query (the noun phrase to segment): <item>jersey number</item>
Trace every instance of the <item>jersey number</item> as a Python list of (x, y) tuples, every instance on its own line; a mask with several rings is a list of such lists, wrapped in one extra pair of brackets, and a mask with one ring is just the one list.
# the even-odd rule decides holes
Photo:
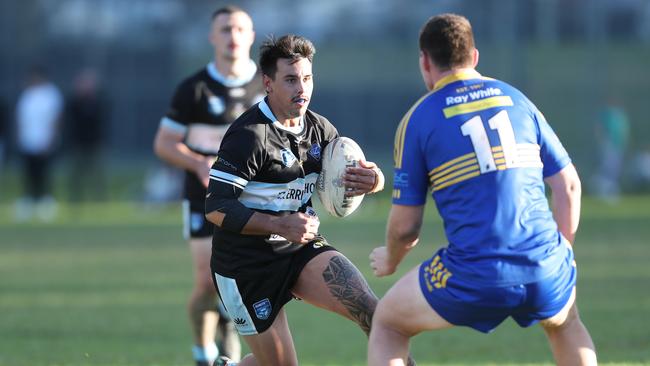
[[(493, 149), (490, 143), (482, 120), (480, 116), (476, 116), (461, 125), (462, 135), (470, 137), (480, 168), (481, 173), (485, 173), (497, 170), (497, 166), (493, 154)], [(506, 111), (502, 110), (488, 120), (489, 127), (497, 131), (501, 145), (506, 167), (513, 167), (517, 162), (518, 155), (514, 132), (511, 122)]]

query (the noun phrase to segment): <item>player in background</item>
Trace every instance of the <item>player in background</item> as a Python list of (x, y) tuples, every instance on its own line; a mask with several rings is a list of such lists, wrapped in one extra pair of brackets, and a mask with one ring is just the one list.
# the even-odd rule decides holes
[[(540, 322), (546, 334), (558, 365), (593, 365), (597, 363), (593, 342), (578, 314), (575, 301), (576, 270), (572, 248), (579, 219), (581, 186), (577, 173), (567, 153), (541, 113), (522, 93), (506, 83), (481, 76), (475, 69), (478, 57), (469, 20), (457, 15), (445, 14), (430, 18), (420, 33), (420, 68), (428, 93), (409, 110), (399, 126), (396, 135), (393, 204), (387, 226), (386, 245), (375, 249), (370, 256), (371, 266), (378, 277), (392, 274), (406, 254), (418, 243), (427, 193), (430, 188), (437, 208), (443, 219), (448, 244), (400, 279), (380, 301), (373, 322), (368, 351), (368, 365), (404, 365), (410, 338), (423, 331), (459, 326), (466, 326), (488, 333), (510, 316), (523, 328)], [(544, 182), (552, 189), (552, 211), (546, 200)]]
[[(246, 12), (234, 5), (217, 9), (213, 14), (209, 39), (214, 49), (214, 60), (182, 82), (177, 88), (168, 113), (162, 118), (154, 143), (155, 152), (163, 161), (185, 170), (184, 199), (183, 204), (184, 236), (188, 239), (194, 270), (194, 287), (190, 297), (188, 307), (194, 339), (193, 355), (198, 365), (211, 365), (220, 352), (234, 359), (240, 358), (240, 343), (232, 322), (225, 312), (218, 310), (218, 300), (212, 281), (209, 263), (213, 225), (205, 220), (204, 205), (210, 169), (227, 128), (244, 111), (263, 97), (261, 76), (254, 61), (250, 57), (250, 48), (255, 40), (252, 20)], [(223, 346), (218, 351), (215, 341), (216, 330)]]
[[(337, 313), (355, 322), (367, 334), (377, 299), (359, 270), (319, 234), (319, 220), (311, 206), (311, 199), (321, 167), (321, 153), (327, 144), (339, 134), (327, 119), (308, 109), (313, 89), (312, 61), (315, 50), (311, 42), (303, 37), (288, 35), (277, 39), (270, 38), (261, 48), (260, 61), (267, 97), (242, 115), (231, 127), (224, 138), (217, 159), (211, 171), (206, 204), (207, 218), (216, 225), (213, 243), (212, 266), (214, 277), (224, 304), (253, 353), (241, 361), (240, 365), (291, 366), (299, 364), (284, 308), (285, 304), (295, 297), (320, 308)], [(351, 196), (380, 191), (383, 187), (383, 175), (373, 162), (360, 162), (361, 167), (348, 169), (344, 179)], [(221, 360), (218, 364), (234, 365), (227, 360)]]

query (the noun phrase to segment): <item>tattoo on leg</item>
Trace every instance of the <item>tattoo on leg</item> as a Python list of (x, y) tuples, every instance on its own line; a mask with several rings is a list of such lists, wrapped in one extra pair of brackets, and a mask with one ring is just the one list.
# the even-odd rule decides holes
[(369, 334), (372, 317), (378, 301), (377, 297), (369, 287), (367, 282), (355, 266), (343, 256), (335, 256), (331, 258), (327, 267), (322, 274), (331, 294), (343, 304), (353, 318), (367, 335)]

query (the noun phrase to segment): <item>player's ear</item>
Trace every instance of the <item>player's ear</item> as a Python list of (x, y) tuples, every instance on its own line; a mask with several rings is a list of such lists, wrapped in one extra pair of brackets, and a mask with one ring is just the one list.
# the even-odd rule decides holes
[(421, 70), (428, 73), (429, 71), (430, 73), (430, 61), (428, 56), (425, 51), (420, 51), (420, 55), (419, 58)]
[(213, 47), (216, 47), (217, 45), (216, 34), (216, 29), (215, 20), (211, 20), (213, 21), (210, 23), (209, 33), (208, 34), (208, 39), (210, 43)]
[(433, 88), (433, 84), (431, 80), (431, 76), (432, 66), (430, 62), (430, 59), (426, 52), (420, 51), (419, 61), (419, 65), (421, 76), (428, 90), (430, 90)]
[(264, 88), (267, 94), (269, 94), (272, 90), (271, 84), (272, 80), (268, 75), (264, 74), (263, 75), (263, 82)]
[(479, 53), (478, 49), (474, 48), (473, 53), (473, 63), (472, 67), (475, 68), (477, 65), (479, 61)]

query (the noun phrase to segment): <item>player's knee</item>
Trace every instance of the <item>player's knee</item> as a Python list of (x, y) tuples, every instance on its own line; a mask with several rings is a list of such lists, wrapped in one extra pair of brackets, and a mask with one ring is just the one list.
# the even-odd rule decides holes
[(197, 275), (195, 279), (195, 287), (198, 292), (209, 294), (214, 294), (216, 291), (214, 283), (209, 275), (207, 276), (201, 276)]
[(383, 329), (396, 330), (399, 322), (395, 318), (395, 314), (394, 310), (394, 306), (391, 306), (390, 301), (383, 301), (389, 299), (382, 299), (377, 305), (373, 317), (372, 323), (372, 327), (379, 327)]
[(384, 336), (390, 335), (391, 337), (410, 338), (416, 334), (407, 329), (405, 323), (403, 322), (404, 318), (394, 311), (395, 307), (388, 302), (382, 300), (379, 303), (375, 312), (372, 323), (371, 332), (375, 332)]

